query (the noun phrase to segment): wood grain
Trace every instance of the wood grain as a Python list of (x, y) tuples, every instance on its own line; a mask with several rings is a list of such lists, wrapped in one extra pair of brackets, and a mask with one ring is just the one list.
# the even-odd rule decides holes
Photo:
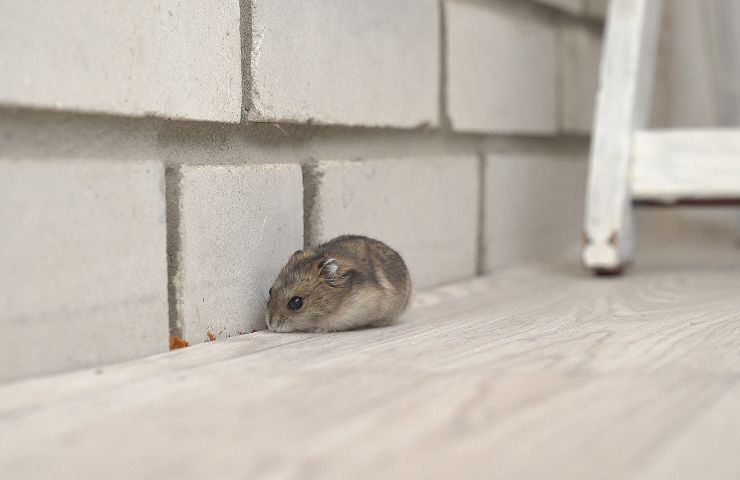
[(723, 268), (639, 266), (625, 278), (594, 279), (568, 267), (535, 264), (417, 294), (402, 323), (394, 327), (333, 334), (278, 334), (262, 332), (193, 347), (126, 364), (0, 386), (0, 468), (3, 478), (220, 478), (319, 478), (323, 479), (418, 478), (644, 478), (740, 478), (740, 257), (735, 250), (722, 252)]
[(639, 201), (648, 200), (667, 204), (690, 200), (721, 200), (740, 199), (740, 129), (716, 129), (712, 130), (647, 130), (635, 133), (634, 162), (632, 166), (632, 190), (634, 198)]

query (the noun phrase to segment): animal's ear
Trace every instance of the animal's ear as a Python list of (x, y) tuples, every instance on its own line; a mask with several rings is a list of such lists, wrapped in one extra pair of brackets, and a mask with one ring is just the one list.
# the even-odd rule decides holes
[(339, 266), (337, 260), (333, 258), (322, 260), (319, 264), (319, 274), (328, 280), (332, 279), (336, 277)]
[(298, 255), (303, 254), (303, 250), (297, 250), (290, 256), (293, 257), (294, 257)]

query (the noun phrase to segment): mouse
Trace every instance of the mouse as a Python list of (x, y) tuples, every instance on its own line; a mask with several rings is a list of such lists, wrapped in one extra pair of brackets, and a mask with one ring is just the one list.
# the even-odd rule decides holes
[(409, 271), (400, 254), (381, 241), (359, 235), (342, 235), (319, 245), (296, 251), (281, 270), (269, 291), (265, 320), (268, 330), (275, 332), (331, 332), (392, 325), (406, 309), (411, 293), (411, 281)]

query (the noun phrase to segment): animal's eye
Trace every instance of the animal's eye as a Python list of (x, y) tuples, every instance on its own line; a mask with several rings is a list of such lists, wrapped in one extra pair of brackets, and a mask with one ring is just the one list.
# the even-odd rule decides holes
[(270, 287), (269, 291), (268, 292), (269, 296), (271, 297), (273, 293), (273, 287)]
[(291, 298), (288, 304), (288, 308), (292, 310), (297, 310), (301, 308), (303, 304), (303, 300), (302, 297), (300, 297), (296, 296)]

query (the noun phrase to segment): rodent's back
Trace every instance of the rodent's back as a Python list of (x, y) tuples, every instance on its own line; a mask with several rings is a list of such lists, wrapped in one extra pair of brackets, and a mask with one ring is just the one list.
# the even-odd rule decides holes
[(398, 293), (403, 299), (403, 306), (405, 307), (409, 299), (411, 288), (410, 276), (406, 265), (400, 254), (383, 242), (368, 237), (356, 235), (343, 235), (316, 247), (318, 253), (324, 256), (337, 258), (341, 263), (352, 263), (358, 272), (358, 284), (368, 284), (384, 291), (391, 289)]
[(409, 301), (411, 290), (410, 275), (405, 263), (399, 253), (384, 243), (371, 238), (355, 235), (343, 235), (318, 246), (311, 252), (325, 258), (336, 258), (341, 268), (354, 270), (350, 287), (347, 293), (348, 297), (336, 315), (327, 320), (329, 330), (339, 329), (337, 323), (348, 324), (348, 328), (389, 325), (395, 321), (405, 309)]

